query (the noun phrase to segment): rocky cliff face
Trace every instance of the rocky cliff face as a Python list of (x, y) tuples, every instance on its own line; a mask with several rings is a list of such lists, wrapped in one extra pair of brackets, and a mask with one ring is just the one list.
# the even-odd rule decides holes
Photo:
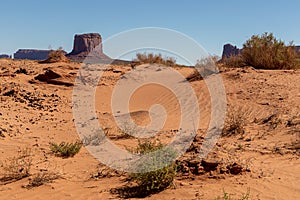
[(20, 49), (15, 53), (14, 54), (14, 59), (21, 59), (38, 60), (44, 60), (48, 58), (48, 53), (49, 55), (50, 50), (44, 50), (28, 49)]
[(103, 53), (102, 44), (102, 39), (100, 34), (96, 33), (90, 33), (86, 34), (76, 34), (74, 38), (74, 43), (72, 52), (66, 55), (68, 56), (70, 60), (80, 62), (89, 57), (98, 58), (96, 59), (105, 60), (110, 60), (110, 58)]
[(241, 49), (237, 48), (237, 46), (234, 46), (230, 44), (225, 44), (223, 47), (222, 60), (227, 58), (231, 56), (237, 55), (241, 53)]
[(5, 54), (0, 54), (0, 58), (10, 58), (10, 56)]
[(296, 53), (299, 55), (300, 55), (300, 46), (295, 46)]

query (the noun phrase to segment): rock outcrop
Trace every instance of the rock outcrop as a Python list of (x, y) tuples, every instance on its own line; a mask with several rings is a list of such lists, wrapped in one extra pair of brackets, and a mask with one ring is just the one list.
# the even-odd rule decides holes
[(0, 59), (3, 58), (11, 58), (11, 56), (4, 54), (0, 54)]
[(66, 78), (66, 75), (64, 76), (50, 69), (47, 69), (44, 73), (37, 75), (34, 79), (39, 81), (48, 83), (49, 84), (60, 85), (69, 86), (73, 86), (73, 83), (71, 82), (66, 81), (64, 78)]
[(223, 47), (222, 60), (227, 58), (231, 56), (238, 55), (241, 53), (241, 49), (237, 48), (237, 46), (234, 46), (230, 44), (225, 44)]
[(81, 62), (87, 58), (95, 58), (101, 60), (106, 61), (111, 59), (103, 53), (102, 44), (102, 39), (100, 34), (96, 33), (88, 33), (86, 34), (76, 34), (74, 37), (74, 42), (73, 49), (67, 56), (70, 60), (78, 62)]
[[(14, 59), (20, 59), (37, 60), (44, 60), (48, 58), (49, 53), (53, 51), (54, 50), (46, 50), (28, 49), (20, 49), (15, 53), (14, 54)], [(68, 53), (62, 50), (60, 50), (65, 54)]]
[(300, 55), (300, 46), (295, 46), (295, 50), (298, 55)]

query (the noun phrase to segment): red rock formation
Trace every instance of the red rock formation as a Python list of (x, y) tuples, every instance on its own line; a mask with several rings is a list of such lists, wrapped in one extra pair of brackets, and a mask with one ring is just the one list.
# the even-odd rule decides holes
[(223, 60), (230, 57), (231, 56), (239, 55), (241, 53), (241, 49), (237, 48), (237, 46), (234, 46), (230, 44), (225, 44), (223, 47), (222, 60)]
[(67, 54), (67, 56), (70, 60), (78, 62), (82, 62), (85, 58), (91, 57), (96, 58), (102, 60), (110, 60), (110, 58), (103, 53), (102, 46), (102, 39), (100, 34), (96, 33), (90, 33), (86, 34), (76, 34), (74, 38), (74, 42), (73, 49), (71, 53)]

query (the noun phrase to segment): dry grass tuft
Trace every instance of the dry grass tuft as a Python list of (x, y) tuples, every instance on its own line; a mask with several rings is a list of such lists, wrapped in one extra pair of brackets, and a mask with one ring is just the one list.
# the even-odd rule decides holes
[(40, 172), (36, 174), (29, 180), (29, 184), (23, 187), (30, 189), (34, 187), (38, 187), (47, 183), (51, 183), (54, 180), (58, 179), (60, 177), (57, 173), (45, 171), (44, 172)]
[(49, 54), (47, 59), (43, 61), (39, 62), (42, 63), (48, 63), (63, 62), (70, 62), (70, 60), (65, 56), (65, 52), (63, 50), (59, 49), (57, 50), (51, 50)]
[(234, 107), (230, 106), (228, 109), (227, 114), (225, 121), (224, 127), (222, 133), (223, 136), (228, 136), (240, 134), (244, 134), (245, 132), (245, 126), (247, 123), (252, 113), (250, 110), (251, 109), (246, 109), (242, 107)]
[(7, 159), (3, 166), (4, 174), (4, 175), (0, 180), (0, 181), (5, 183), (9, 182), (13, 182), (24, 178), (29, 176), (30, 175), (30, 171), (32, 164), (32, 158), (31, 149), (29, 148), (25, 148), (19, 150), (16, 156)]
[(151, 64), (160, 64), (173, 67), (176, 66), (176, 60), (174, 58), (170, 57), (165, 57), (164, 59), (161, 54), (145, 53), (137, 53), (136, 55), (136, 59), (134, 61), (140, 64), (150, 63)]

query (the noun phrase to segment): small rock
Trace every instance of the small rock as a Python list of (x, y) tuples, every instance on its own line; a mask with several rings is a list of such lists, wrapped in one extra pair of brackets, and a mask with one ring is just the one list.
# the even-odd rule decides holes
[(241, 173), (243, 169), (244, 168), (240, 165), (236, 163), (232, 163), (234, 164), (227, 166), (227, 167), (229, 170), (231, 174), (236, 175)]

